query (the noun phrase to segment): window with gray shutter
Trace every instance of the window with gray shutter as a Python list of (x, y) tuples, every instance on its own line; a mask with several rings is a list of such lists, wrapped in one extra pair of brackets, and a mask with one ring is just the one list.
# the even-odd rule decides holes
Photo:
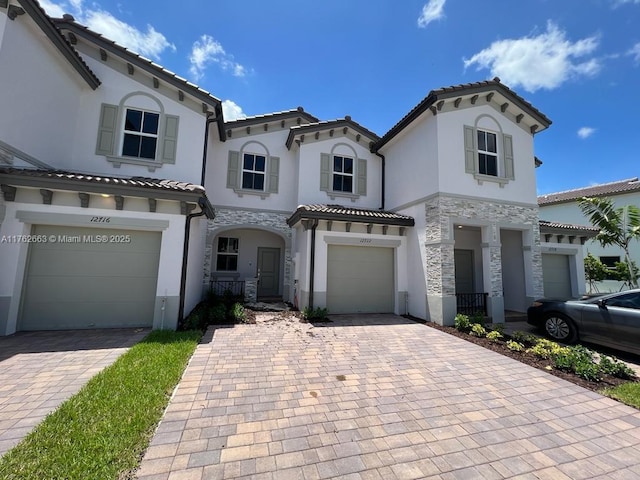
[(165, 115), (165, 124), (163, 142), (162, 162), (167, 163), (174, 164), (176, 159), (179, 117), (171, 115)]
[(114, 153), (115, 143), (117, 131), (118, 111), (118, 106), (106, 104), (102, 104), (100, 114), (98, 135), (96, 149), (96, 155), (113, 155)]
[(227, 184), (227, 188), (237, 189), (239, 184), (239, 164), (240, 152), (236, 151), (229, 151), (228, 160)]
[(269, 170), (268, 193), (278, 193), (279, 171), (279, 161), (280, 161), (279, 157), (275, 157), (271, 156), (273, 157), (269, 157)]

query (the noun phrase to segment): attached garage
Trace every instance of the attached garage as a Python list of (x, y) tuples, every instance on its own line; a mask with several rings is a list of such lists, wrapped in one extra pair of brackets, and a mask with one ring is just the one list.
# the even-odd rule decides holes
[(329, 245), (328, 250), (327, 281), (327, 307), (330, 313), (394, 313), (394, 248)]
[(41, 225), (33, 225), (32, 235), (46, 237), (48, 242), (30, 243), (24, 283), (21, 309), (18, 330), (44, 330), (151, 326), (153, 322), (161, 242), (161, 232)]
[(544, 283), (544, 296), (548, 298), (567, 299), (572, 298), (571, 275), (569, 260), (569, 256), (556, 254), (542, 254), (543, 279)]

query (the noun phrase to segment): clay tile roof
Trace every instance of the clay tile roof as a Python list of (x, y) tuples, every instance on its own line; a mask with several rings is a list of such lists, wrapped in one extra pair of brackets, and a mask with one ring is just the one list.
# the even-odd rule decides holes
[(212, 105), (220, 105), (221, 101), (210, 93), (158, 64), (124, 47), (83, 25), (76, 22), (71, 15), (66, 15), (60, 19), (51, 19), (58, 29), (63, 30), (67, 30), (83, 37), (95, 44), (117, 55), (126, 59), (140, 68), (154, 75), (178, 88), (182, 89), (187, 93), (207, 104)]
[(367, 223), (391, 225), (404, 226), (413, 226), (415, 223), (412, 217), (399, 214), (392, 212), (380, 210), (353, 208), (339, 205), (314, 204), (310, 205), (300, 205), (287, 221), (290, 227), (294, 225), (299, 221), (306, 219), (332, 220), (341, 221)]
[(189, 193), (204, 194), (206, 190), (202, 186), (189, 183), (170, 180), (141, 177), (132, 177), (128, 178), (78, 173), (56, 170), (25, 169), (12, 167), (0, 167), (0, 178), (4, 178), (2, 183), (32, 186), (28, 179), (43, 181), (39, 186), (44, 187), (48, 185), (44, 182), (51, 183), (51, 188), (61, 188), (64, 184), (82, 186), (95, 185), (128, 188), (137, 188)]
[(225, 122), (225, 128), (238, 128), (246, 126), (288, 118), (294, 118), (299, 117), (303, 119), (307, 122), (317, 122), (320, 120), (304, 110), (302, 106), (297, 108), (288, 110), (251, 116), (247, 116), (233, 120)]
[(602, 184), (543, 195), (538, 197), (538, 205), (540, 206), (564, 203), (575, 201), (583, 197), (597, 197), (608, 196), (633, 192), (640, 191), (640, 182), (638, 177)]
[(597, 227), (582, 225), (569, 224), (565, 223), (543, 220), (539, 220), (540, 229), (542, 233), (551, 231), (564, 230), (568, 233), (580, 233), (587, 234), (590, 236), (595, 236), (600, 231)]
[(547, 127), (552, 123), (550, 119), (537, 109), (534, 106), (505, 85), (501, 83), (499, 78), (495, 77), (494, 79), (471, 83), (455, 85), (441, 88), (430, 91), (428, 95), (385, 134), (375, 146), (378, 149), (388, 142), (416, 119), (420, 115), (429, 108), (441, 100), (455, 96), (463, 95), (467, 95), (495, 90), (507, 98), (527, 114), (535, 118), (543, 127)]
[(327, 130), (334, 128), (341, 128), (345, 127), (350, 128), (365, 136), (373, 142), (375, 142), (381, 139), (378, 135), (352, 120), (350, 116), (346, 116), (345, 118), (326, 121), (318, 121), (290, 127), (290, 132), (286, 142), (287, 148), (290, 148), (293, 143), (295, 135), (310, 133)]

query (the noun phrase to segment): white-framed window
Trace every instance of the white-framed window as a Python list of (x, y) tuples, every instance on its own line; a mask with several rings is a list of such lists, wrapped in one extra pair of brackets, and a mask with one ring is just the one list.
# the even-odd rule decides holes
[(332, 181), (333, 191), (340, 192), (353, 193), (354, 159), (346, 156), (334, 155), (333, 158), (333, 174)]
[(599, 258), (602, 263), (606, 266), (608, 271), (607, 275), (605, 279), (608, 280), (617, 280), (616, 269), (616, 264), (621, 261), (621, 256), (600, 256)]
[(127, 108), (125, 114), (122, 150), (122, 155), (128, 157), (133, 157), (152, 160), (156, 158), (160, 113), (152, 112), (130, 108)]
[(250, 153), (244, 153), (243, 156), (242, 183), (242, 189), (250, 190), (265, 191), (266, 160), (266, 156), (262, 155)]
[(483, 175), (498, 176), (498, 156), (497, 137), (496, 133), (477, 129), (478, 161), (478, 172)]
[(238, 267), (238, 255), (239, 239), (232, 237), (218, 237), (217, 249), (216, 266), (216, 271), (237, 271)]

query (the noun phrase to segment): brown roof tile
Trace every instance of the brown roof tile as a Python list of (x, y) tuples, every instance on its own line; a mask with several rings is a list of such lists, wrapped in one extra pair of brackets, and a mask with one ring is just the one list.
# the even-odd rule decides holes
[(561, 230), (565, 230), (569, 233), (580, 233), (587, 234), (590, 236), (594, 236), (600, 231), (597, 227), (582, 225), (569, 224), (565, 223), (543, 220), (539, 220), (540, 229), (542, 233), (553, 231)]
[(280, 119), (300, 117), (308, 122), (317, 122), (320, 120), (304, 110), (300, 105), (298, 108), (278, 112), (249, 116), (226, 122), (225, 123), (225, 128), (238, 128), (261, 123), (275, 121)]
[(508, 98), (522, 110), (533, 117), (545, 127), (549, 126), (552, 122), (549, 118), (527, 101), (505, 85), (501, 83), (499, 77), (493, 78), (495, 79), (471, 83), (463, 84), (440, 88), (430, 91), (428, 95), (385, 134), (375, 146), (375, 149), (379, 149), (393, 138), (425, 111), (439, 101), (453, 96), (466, 95), (494, 90)]
[(638, 191), (640, 191), (640, 182), (637, 176), (624, 180), (575, 189), (554, 193), (538, 196), (538, 205), (541, 206), (563, 203), (575, 201), (583, 197), (597, 197), (608, 196)]
[(285, 145), (290, 149), (296, 135), (327, 130), (334, 128), (341, 128), (345, 127), (350, 128), (363, 135), (373, 142), (377, 142), (380, 138), (378, 135), (352, 120), (350, 116), (347, 116), (343, 119), (338, 119), (326, 121), (321, 121), (294, 126), (290, 128), (290, 132)]
[(299, 221), (305, 219), (313, 219), (345, 221), (404, 226), (413, 226), (415, 222), (412, 217), (399, 214), (392, 212), (380, 210), (353, 208), (339, 205), (314, 204), (310, 205), (300, 205), (287, 221), (289, 226), (293, 226)]

